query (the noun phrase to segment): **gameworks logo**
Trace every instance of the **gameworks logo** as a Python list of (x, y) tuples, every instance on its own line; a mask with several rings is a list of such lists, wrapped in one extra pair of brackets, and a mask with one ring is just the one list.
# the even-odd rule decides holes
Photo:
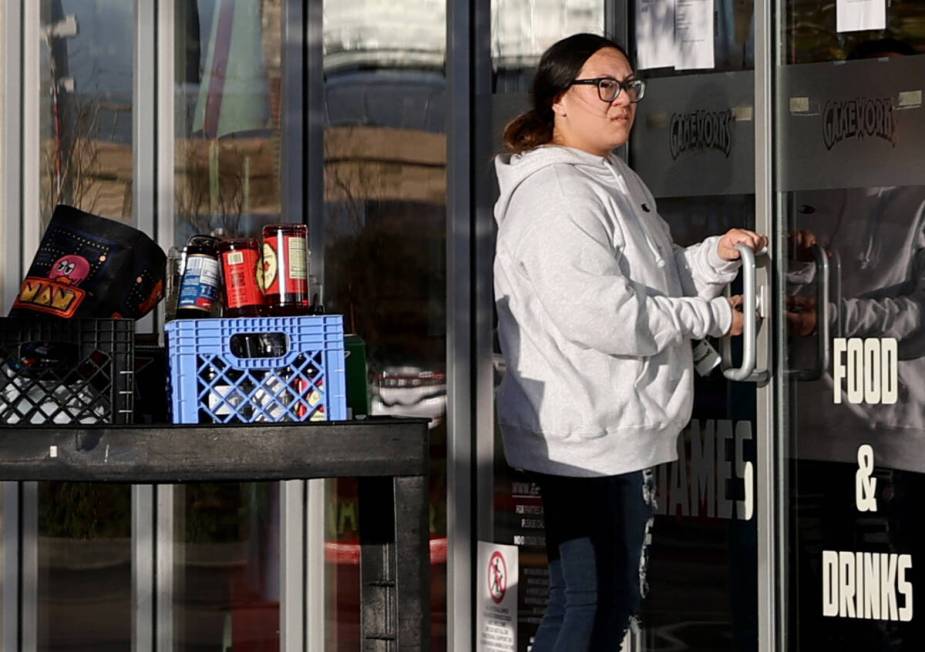
[(888, 142), (895, 147), (895, 123), (892, 103), (889, 98), (858, 98), (850, 100), (834, 100), (826, 102), (823, 111), (823, 139), (826, 147), (829, 151), (836, 145), (848, 139), (862, 140), (866, 138), (879, 138)]
[(731, 152), (733, 135), (734, 115), (731, 109), (713, 112), (700, 110), (693, 112), (672, 115), (670, 125), (670, 148), (671, 156), (675, 160), (683, 153), (691, 151), (702, 151), (710, 149), (720, 151), (728, 158)]

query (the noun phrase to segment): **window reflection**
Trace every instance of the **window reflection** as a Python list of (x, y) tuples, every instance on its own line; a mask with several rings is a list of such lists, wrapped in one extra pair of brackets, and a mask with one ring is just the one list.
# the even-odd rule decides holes
[(47, 225), (55, 205), (64, 203), (107, 217), (129, 221), (132, 214), (132, 107), (133, 85), (134, 19), (132, 4), (116, 0), (46, 0), (41, 7), (40, 90), (40, 205), (42, 226)]
[(174, 601), (175, 633), (172, 649), (177, 651), (216, 650), (278, 650), (280, 644), (279, 589), (280, 568), (279, 515), (279, 483), (220, 483), (176, 486), (175, 508), (178, 516), (174, 541), (175, 568)]
[(442, 69), (445, 56), (445, 2), (441, 0), (417, 0), (413, 2), (391, 2), (380, 0), (354, 0), (325, 3), (323, 38), (324, 68), (327, 73), (348, 69), (372, 68), (377, 69)]
[(175, 116), (176, 122), (175, 215), (175, 242), (181, 246), (192, 234), (219, 231), (227, 235), (254, 235), (264, 224), (281, 221), (301, 221), (301, 216), (281, 217), (280, 177), (281, 0), (244, 1), (240, 0), (177, 0)]
[[(445, 2), (385, 2), (354, 0), (325, 4), (324, 23), (325, 118), (324, 223), (314, 217), (310, 228), (324, 228), (325, 309), (345, 315), (345, 327), (365, 340), (372, 413), (431, 418), (431, 547), (433, 648), (446, 647), (446, 429), (446, 157)], [(361, 649), (359, 626), (358, 508), (354, 481), (329, 481), (326, 540), (328, 621), (326, 650)]]
[(598, 0), (493, 0), (491, 12), (491, 52), (495, 92), (527, 92), (532, 82), (533, 72), (543, 51), (564, 36), (581, 32), (602, 33), (604, 18), (604, 3)]
[(127, 649), (131, 648), (132, 596), (131, 557), (131, 487), (126, 485), (110, 485), (83, 483), (39, 482), (38, 503), (38, 588), (37, 651), (49, 652), (79, 649)]
[(895, 0), (889, 3), (886, 15), (886, 29), (838, 33), (836, 29), (836, 3), (818, 3), (811, 0), (790, 0), (785, 4), (784, 59), (788, 64), (807, 63), (888, 56), (898, 48), (902, 50), (899, 54), (906, 55), (925, 53), (925, 33), (922, 28), (923, 14), (922, 4), (913, 0)]

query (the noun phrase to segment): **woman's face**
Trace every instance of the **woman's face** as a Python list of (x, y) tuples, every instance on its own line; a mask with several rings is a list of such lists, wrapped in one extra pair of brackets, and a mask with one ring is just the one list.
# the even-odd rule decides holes
[[(621, 91), (615, 100), (609, 103), (601, 100), (596, 85), (572, 85), (553, 105), (555, 123), (553, 140), (555, 144), (573, 147), (604, 156), (627, 142), (635, 118), (636, 104), (632, 103), (625, 91)], [(625, 56), (614, 48), (603, 48), (592, 55), (584, 64), (577, 79), (588, 79), (607, 77), (623, 82), (634, 77), (634, 72)]]

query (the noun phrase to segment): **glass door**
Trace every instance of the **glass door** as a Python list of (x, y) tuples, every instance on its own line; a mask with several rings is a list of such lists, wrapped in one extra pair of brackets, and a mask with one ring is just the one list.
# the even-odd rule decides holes
[[(646, 23), (650, 3), (619, 3), (619, 11), (610, 14), (611, 3), (559, 3), (557, 11), (533, 12), (525, 10), (537, 3), (493, 2), (491, 29), (491, 84), (478, 89), (490, 95), (490, 132), (495, 146), (478, 158), (485, 161), (499, 148), (504, 125), (526, 107), (532, 74), (541, 51), (557, 39), (579, 31), (612, 33), (629, 48), (648, 84), (629, 146), (620, 152), (655, 194), (658, 213), (669, 223), (675, 243), (686, 246), (736, 227), (755, 228), (755, 140), (754, 136), (753, 5), (749, 2), (717, 2), (704, 28), (704, 54), (674, 52), (671, 60), (652, 56), (652, 42), (674, 41), (678, 16), (660, 16)], [(697, 379), (693, 419), (678, 440), (679, 461), (652, 469), (659, 508), (648, 540), (645, 579), (648, 589), (638, 626), (631, 633), (625, 650), (749, 651), (758, 649), (758, 571), (756, 466), (757, 417), (756, 384), (730, 382), (719, 367)], [(535, 485), (505, 464), (499, 433), (494, 431), (490, 447), (480, 443), (479, 460), (492, 459), (490, 487), (480, 486), (481, 499), (492, 504), (491, 523), (480, 523), (480, 540), (517, 547), (516, 649), (527, 651), (546, 606), (547, 579), (542, 500)], [(490, 177), (477, 190), (488, 221), (496, 190)], [(489, 376), (496, 387), (506, 370), (496, 342)], [(742, 348), (734, 342), (729, 367), (739, 363)], [(485, 575), (480, 564), (473, 573), (480, 591)], [(479, 399), (479, 413), (491, 412), (491, 400)], [(759, 277), (766, 274), (766, 261), (759, 260)]]
[(782, 649), (922, 650), (925, 639), (925, 620), (914, 611), (925, 539), (920, 510), (925, 494), (925, 355), (923, 332), (923, 273), (925, 269), (925, 127), (921, 82), (925, 75), (925, 7), (919, 2), (870, 2), (829, 5), (789, 0), (779, 8), (775, 84), (778, 173), (776, 183), (778, 262), (777, 314), (782, 372), (777, 376), (781, 521), (779, 638)]
[[(757, 430), (756, 383), (729, 381), (721, 367), (696, 376), (692, 419), (678, 440), (678, 461), (654, 468), (657, 509), (650, 537), (646, 575), (648, 591), (643, 604), (636, 650), (750, 651), (758, 649), (758, 618), (757, 509), (755, 475)], [(678, 4), (673, 14), (661, 14), (655, 3), (630, 3), (631, 37), (638, 70), (647, 81), (647, 93), (639, 108), (627, 160), (654, 193), (658, 214), (668, 222), (676, 245), (687, 246), (736, 227), (755, 229), (755, 137), (752, 2), (718, 2), (701, 24), (691, 25), (696, 15), (686, 13), (694, 3)], [(740, 359), (740, 338), (733, 339), (731, 367)], [(741, 279), (733, 285), (732, 293), (742, 293)], [(724, 343), (712, 340), (711, 345), (721, 351)]]

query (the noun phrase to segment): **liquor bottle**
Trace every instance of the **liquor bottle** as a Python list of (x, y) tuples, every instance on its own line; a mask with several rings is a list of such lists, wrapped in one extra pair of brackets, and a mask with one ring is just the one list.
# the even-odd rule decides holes
[(219, 296), (220, 282), (220, 270), (217, 241), (214, 237), (203, 235), (193, 235), (186, 246), (186, 254), (176, 315), (178, 319), (189, 318), (205, 318), (211, 315)]
[(263, 285), (268, 313), (272, 315), (303, 315), (309, 313), (307, 226), (300, 224), (267, 225), (263, 229)]
[(175, 246), (171, 246), (168, 251), (165, 276), (166, 282), (165, 299), (164, 303), (165, 307), (165, 321), (171, 321), (176, 318), (176, 314), (178, 303), (181, 282), (184, 269), (186, 252), (185, 248), (181, 249)]

